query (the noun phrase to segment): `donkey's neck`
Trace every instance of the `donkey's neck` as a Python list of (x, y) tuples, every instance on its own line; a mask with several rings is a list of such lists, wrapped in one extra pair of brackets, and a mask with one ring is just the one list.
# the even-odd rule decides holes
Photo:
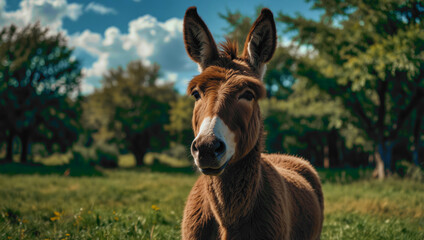
[(207, 197), (211, 205), (211, 207), (219, 223), (224, 226), (229, 226), (235, 223), (252, 212), (253, 208), (261, 186), (261, 153), (260, 142), (247, 155), (233, 164), (229, 164), (223, 173), (223, 174), (217, 177), (211, 177), (205, 176), (207, 180)]

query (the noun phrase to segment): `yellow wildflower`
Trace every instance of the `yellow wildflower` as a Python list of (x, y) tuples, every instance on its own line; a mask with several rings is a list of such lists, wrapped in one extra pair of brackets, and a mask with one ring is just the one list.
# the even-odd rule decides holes
[(114, 218), (115, 221), (119, 221), (119, 219), (116, 215)]
[(68, 233), (64, 234), (68, 237), (71, 235)]
[(151, 208), (156, 211), (158, 211), (160, 208), (158, 206), (154, 205), (153, 204)]
[(56, 211), (54, 211), (54, 216), (49, 219), (52, 221), (56, 221), (60, 219), (61, 213), (60, 213)]

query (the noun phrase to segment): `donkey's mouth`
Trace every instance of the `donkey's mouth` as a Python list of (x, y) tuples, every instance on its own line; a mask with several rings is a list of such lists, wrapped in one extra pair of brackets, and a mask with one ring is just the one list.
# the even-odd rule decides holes
[(227, 165), (229, 161), (226, 161), (221, 167), (217, 168), (199, 168), (202, 173), (206, 175), (217, 176), (221, 174)]

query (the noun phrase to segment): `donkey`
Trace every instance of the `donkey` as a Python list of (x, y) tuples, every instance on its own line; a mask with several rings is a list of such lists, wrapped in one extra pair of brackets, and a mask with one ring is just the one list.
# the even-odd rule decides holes
[(191, 146), (191, 151), (196, 167), (202, 172), (190, 193), (185, 207), (182, 225), (182, 239), (319, 239), (322, 227), (324, 203), (320, 180), (317, 173), (307, 161), (294, 156), (274, 154), (260, 154), (263, 150), (263, 128), (258, 101), (265, 96), (265, 89), (262, 80), (265, 70), (265, 64), (272, 58), (277, 44), (276, 30), (272, 12), (265, 7), (250, 29), (240, 58), (237, 52), (237, 45), (228, 40), (218, 48), (209, 30), (204, 22), (198, 15), (195, 7), (191, 7), (186, 12), (184, 19), (184, 41), (187, 52), (191, 59), (198, 64), (201, 73), (193, 78), (188, 85), (187, 92), (195, 98), (192, 122), (195, 138)]

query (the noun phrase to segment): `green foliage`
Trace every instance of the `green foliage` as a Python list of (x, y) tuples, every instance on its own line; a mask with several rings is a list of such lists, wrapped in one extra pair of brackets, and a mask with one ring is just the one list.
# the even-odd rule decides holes
[(83, 146), (78, 144), (73, 146), (72, 153), (72, 157), (69, 163), (71, 166), (78, 167), (92, 167), (98, 165), (107, 168), (114, 168), (118, 167), (118, 160), (119, 152), (116, 146), (111, 144), (103, 143), (99, 142), (89, 147)]
[(396, 163), (396, 172), (400, 177), (407, 178), (411, 179), (418, 182), (424, 182), (424, 170), (419, 166), (413, 164), (407, 161), (403, 160)]
[(7, 152), (6, 157), (10, 162), (12, 155), (11, 151), (14, 137), (20, 137), (22, 147), (21, 156), (21, 161), (25, 162), (30, 151), (29, 147), (31, 142), (43, 143), (48, 151), (64, 151), (76, 141), (79, 129), (78, 122), (80, 111), (76, 96), (79, 90), (80, 67), (78, 62), (72, 58), (72, 50), (67, 47), (65, 37), (60, 34), (52, 34), (47, 28), (43, 28), (37, 23), (21, 28), (12, 25), (3, 27), (0, 32), (0, 124), (3, 136), (7, 139)]
[(96, 155), (98, 160), (98, 164), (103, 167), (108, 168), (117, 168), (118, 166), (118, 160), (119, 152), (116, 146), (116, 145), (102, 143), (100, 144), (96, 144), (95, 149), (96, 147)]
[(92, 167), (95, 163), (96, 159), (95, 154), (95, 150), (94, 148), (90, 148), (80, 145), (77, 144), (73, 146), (72, 152), (72, 156), (69, 161), (70, 166), (81, 167)]
[(194, 101), (191, 97), (185, 96), (181, 96), (174, 102), (170, 103), (171, 107), (169, 112), (170, 118), (169, 124), (165, 125), (165, 129), (169, 132), (174, 141), (180, 144), (185, 146), (189, 146), (194, 138), (191, 126), (192, 113), (194, 106)]
[(159, 73), (159, 66), (155, 64), (150, 66), (144, 65), (139, 60), (128, 64), (125, 70), (120, 67), (116, 69), (110, 69), (108, 73), (104, 75), (103, 84), (102, 88), (90, 95), (84, 104), (84, 121), (87, 128), (95, 132), (94, 137), (94, 141), (112, 142), (116, 143), (121, 150), (128, 150), (133, 153), (136, 159), (137, 165), (142, 165), (144, 156), (146, 152), (161, 149), (167, 146), (168, 142), (167, 135), (162, 127), (169, 122), (169, 115), (170, 103), (175, 101), (177, 95), (172, 86), (168, 84), (158, 85), (157, 81)]
[[(380, 150), (376, 153), (382, 156), (386, 169), (391, 167), (391, 152), (405, 122), (423, 101), (424, 97), (424, 21), (424, 5), (422, 1), (409, 1), (385, 0), (361, 2), (323, 1), (314, 1), (314, 8), (325, 10), (320, 21), (309, 20), (301, 16), (293, 17), (280, 13), (277, 19), (287, 25), (287, 30), (296, 32), (295, 40), (301, 45), (313, 49), (304, 55), (294, 56), (296, 67), (294, 74), (299, 77), (305, 77), (336, 99), (340, 99), (352, 117), (349, 121), (350, 126), (354, 126), (362, 131), (361, 135), (372, 141), (372, 145), (378, 145)], [(364, 146), (368, 145), (367, 141), (363, 141)], [(409, 131), (408, 135), (415, 135)]]
[(238, 49), (243, 50), (244, 45), (245, 41), (253, 22), (252, 18), (241, 14), (240, 11), (231, 12), (228, 8), (226, 14), (224, 14), (220, 13), (219, 16), (227, 22), (229, 26), (225, 29), (227, 33), (226, 37), (238, 43)]

